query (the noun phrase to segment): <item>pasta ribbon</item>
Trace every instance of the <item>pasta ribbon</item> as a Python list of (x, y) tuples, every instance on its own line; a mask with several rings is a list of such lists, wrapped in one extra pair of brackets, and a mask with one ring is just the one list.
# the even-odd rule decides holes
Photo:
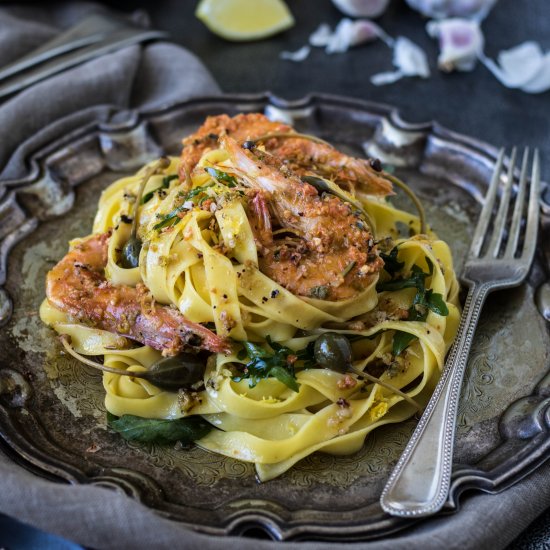
[[(128, 414), (149, 418), (173, 419), (200, 414), (215, 428), (196, 443), (204, 449), (256, 464), (258, 477), (263, 481), (279, 476), (304, 457), (318, 451), (339, 455), (356, 452), (372, 430), (384, 424), (401, 422), (412, 415), (415, 408), (392, 388), (398, 389), (424, 406), (433, 390), (458, 327), (460, 313), (457, 282), (449, 247), (432, 233), (402, 238), (399, 226), (419, 231), (419, 219), (358, 191), (352, 198), (363, 206), (376, 227), (375, 239), (395, 264), (393, 271), (386, 259), (386, 269), (372, 275), (352, 297), (332, 301), (321, 294), (300, 297), (262, 271), (258, 250), (258, 228), (250, 220), (251, 196), (231, 182), (253, 177), (235, 170), (225, 150), (213, 149), (203, 155), (185, 188), (177, 178), (177, 159), (171, 159), (169, 169), (152, 176), (146, 184), (144, 199), (136, 195), (147, 166), (133, 176), (123, 178), (110, 185), (101, 196), (93, 227), (94, 234), (110, 231), (105, 276), (109, 285), (145, 286), (151, 296), (153, 312), (156, 303), (170, 305), (192, 322), (207, 324), (218, 334), (235, 342), (233, 353), (210, 360), (202, 382), (195, 391), (165, 392), (142, 378), (104, 372), (105, 407), (116, 416)], [(129, 339), (82, 323), (45, 301), (40, 310), (41, 319), (61, 334), (68, 334), (77, 353), (102, 358), (104, 365), (129, 372), (143, 371), (162, 358), (161, 353), (147, 346), (136, 347)], [(240, 349), (243, 342), (253, 342), (268, 354), (284, 348), (289, 363), (296, 362), (295, 390), (273, 374), (254, 381), (248, 377), (251, 358)], [(329, 332), (346, 336), (352, 345), (354, 373), (325, 369), (306, 362), (318, 337)], [(120, 252), (130, 235), (130, 217), (137, 211), (139, 215), (138, 235), (143, 242), (138, 267), (127, 269), (120, 267)]]

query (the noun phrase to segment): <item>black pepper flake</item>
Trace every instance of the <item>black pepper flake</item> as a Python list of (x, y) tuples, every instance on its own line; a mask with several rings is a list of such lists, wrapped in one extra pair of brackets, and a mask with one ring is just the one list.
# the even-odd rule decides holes
[(122, 222), (128, 224), (132, 224), (133, 220), (133, 219), (128, 216), (124, 214), (122, 214), (120, 219), (121, 219)]
[(381, 172), (382, 170), (382, 165), (380, 159), (376, 158), (374, 159), (369, 159), (369, 163), (372, 168), (377, 172)]
[(270, 296), (271, 298), (275, 298), (279, 294), (279, 290), (275, 289), (271, 291)]
[(262, 303), (266, 303), (268, 300), (268, 298), (264, 296), (263, 298), (262, 296)]
[(223, 298), (226, 299), (228, 298), (227, 294), (223, 294)]
[(255, 146), (255, 142), (251, 140), (247, 140), (243, 142), (242, 147), (244, 149), (248, 150), (252, 150)]

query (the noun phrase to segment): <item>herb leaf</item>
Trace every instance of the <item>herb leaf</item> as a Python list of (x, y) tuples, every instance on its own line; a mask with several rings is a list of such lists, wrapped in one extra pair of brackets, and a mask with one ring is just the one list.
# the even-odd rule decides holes
[(277, 379), (295, 392), (299, 391), (299, 385), (294, 375), (289, 372), (286, 368), (279, 366), (275, 366), (270, 369), (269, 374)]
[(226, 184), (229, 187), (237, 187), (237, 181), (235, 177), (227, 173), (212, 167), (205, 167), (205, 171), (212, 177), (219, 182)]
[(413, 341), (417, 339), (417, 337), (410, 333), (402, 331), (396, 331), (393, 338), (392, 347), (392, 351), (393, 355), (397, 356), (401, 354)]
[(296, 393), (299, 389), (300, 384), (296, 380), (294, 366), (298, 362), (302, 368), (309, 368), (315, 364), (312, 344), (302, 350), (295, 352), (289, 348), (277, 342), (272, 342), (268, 336), (267, 340), (272, 352), (252, 342), (242, 342), (243, 348), (238, 356), (242, 361), (246, 356), (250, 359), (245, 365), (238, 367), (243, 369), (238, 375), (232, 377), (234, 381), (248, 380), (249, 387), (254, 387), (261, 380), (270, 377), (275, 377)]
[[(425, 289), (425, 279), (434, 273), (434, 264), (426, 255), (425, 260), (428, 267), (428, 273), (424, 272), (418, 265), (412, 265), (410, 277), (400, 277), (377, 284), (377, 291), (394, 291), (409, 288), (416, 288), (416, 293), (411, 306), (408, 311), (407, 321), (426, 321), (429, 310), (441, 316), (446, 316), (450, 313), (446, 303), (441, 293), (434, 293), (432, 289)], [(393, 338), (392, 351), (394, 355), (399, 355), (416, 337), (404, 331), (396, 331)], [(386, 262), (385, 269), (392, 275), (401, 270), (404, 264), (397, 261), (397, 247), (394, 247), (389, 255), (381, 255)]]
[(431, 289), (426, 292), (426, 305), (430, 310), (439, 315), (444, 316), (448, 316), (449, 312), (448, 308), (444, 300), (442, 295), (439, 293), (433, 293)]
[(397, 259), (398, 249), (397, 245), (391, 249), (389, 254), (384, 253), (380, 251), (379, 256), (384, 260), (384, 269), (391, 275), (393, 275), (399, 271), (404, 267), (405, 263)]
[(166, 227), (171, 226), (178, 222), (179, 220), (178, 214), (187, 209), (184, 206), (186, 202), (196, 197), (202, 193), (204, 193), (206, 189), (212, 186), (214, 184), (206, 184), (206, 185), (197, 187), (192, 189), (184, 195), (183, 199), (183, 203), (167, 214), (163, 216), (161, 221), (155, 225), (154, 225), (153, 229), (157, 230)]
[(199, 416), (192, 416), (173, 420), (157, 419), (149, 419), (131, 415), (122, 415), (120, 418), (108, 413), (107, 420), (109, 427), (119, 433), (124, 439), (146, 443), (169, 443), (180, 441), (185, 444), (202, 438), (211, 430), (212, 426)]
[(174, 174), (163, 177), (161, 186), (160, 186), (147, 193), (142, 197), (141, 204), (144, 204), (151, 200), (156, 192), (163, 189), (168, 189), (171, 181), (178, 178), (178, 176)]

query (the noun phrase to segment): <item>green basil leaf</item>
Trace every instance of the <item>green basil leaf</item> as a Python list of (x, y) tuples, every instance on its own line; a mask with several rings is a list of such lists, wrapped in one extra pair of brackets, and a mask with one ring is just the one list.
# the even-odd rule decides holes
[(382, 291), (392, 291), (399, 290), (407, 288), (418, 288), (419, 284), (418, 276), (414, 276), (404, 279), (397, 279), (384, 282), (378, 283), (377, 290)]
[(260, 346), (252, 342), (244, 341), (242, 344), (247, 353), (248, 357), (251, 359), (266, 358), (271, 356), (271, 354)]
[(398, 247), (396, 246), (390, 251), (389, 255), (381, 252), (379, 255), (384, 261), (384, 269), (391, 275), (393, 275), (399, 271), (404, 267), (405, 263), (398, 260), (397, 257), (398, 251)]
[(396, 331), (393, 338), (392, 349), (393, 355), (397, 356), (401, 354), (413, 341), (417, 339), (415, 335), (402, 331)]
[(192, 416), (173, 420), (157, 419), (149, 419), (131, 415), (124, 415), (118, 418), (110, 415), (107, 420), (110, 427), (121, 435), (124, 439), (146, 443), (172, 443), (178, 441), (188, 443), (202, 438), (212, 429), (211, 425), (199, 416)]
[(447, 305), (440, 293), (433, 293), (431, 289), (426, 292), (426, 306), (433, 312), (442, 316), (448, 316), (449, 312)]
[(288, 387), (295, 392), (299, 391), (300, 384), (296, 380), (296, 379), (288, 370), (283, 367), (279, 366), (275, 366), (269, 370), (269, 375), (276, 378)]

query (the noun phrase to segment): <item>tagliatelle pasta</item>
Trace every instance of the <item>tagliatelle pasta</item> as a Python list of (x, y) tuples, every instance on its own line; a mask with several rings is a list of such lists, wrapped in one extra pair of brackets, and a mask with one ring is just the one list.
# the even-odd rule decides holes
[[(384, 424), (402, 422), (426, 404), (438, 379), (459, 322), (458, 288), (449, 247), (432, 234), (420, 234), (420, 219), (398, 209), (357, 181), (339, 182), (313, 163), (305, 176), (298, 170), (278, 162), (285, 153), (259, 141), (238, 151), (228, 137), (217, 135), (210, 147), (202, 148), (193, 164), (173, 158), (164, 169), (148, 177), (141, 197), (138, 191), (153, 163), (109, 186), (101, 195), (91, 237), (71, 242), (72, 250), (85, 257), (97, 243), (103, 269), (74, 260), (71, 268), (94, 280), (95, 287), (78, 290), (83, 309), (82, 316), (55, 294), (68, 268), (50, 276), (48, 294), (40, 313), (43, 321), (69, 338), (75, 352), (101, 360), (103, 365), (137, 376), (104, 372), (105, 406), (112, 415), (172, 420), (200, 416), (214, 428), (195, 442), (207, 450), (256, 464), (259, 479), (265, 481), (280, 475), (305, 456), (317, 451), (343, 455), (358, 451), (370, 431)], [(191, 328), (197, 325), (212, 333), (211, 352), (218, 340), (228, 346), (220, 353), (198, 352), (206, 364), (200, 380), (177, 391), (165, 391), (139, 375), (174, 351), (155, 340), (155, 330), (164, 334), (160, 314), (183, 316)], [(111, 321), (83, 304), (109, 291), (110, 308), (118, 289), (125, 289), (139, 300), (139, 308)], [(319, 368), (319, 338), (348, 341), (352, 353), (349, 367)], [(139, 205), (136, 236), (141, 244), (138, 267), (122, 267), (121, 251), (132, 236), (131, 222)], [(208, 334), (188, 339), (182, 345), (207, 350)], [(312, 192), (308, 183), (314, 175), (329, 190)], [(131, 325), (144, 319), (151, 334), (142, 334)], [(357, 224), (337, 240), (330, 231)], [(397, 229), (405, 227), (413, 236), (403, 238)], [(363, 251), (362, 233), (371, 241)], [(140, 338), (153, 345), (136, 345)], [(287, 138), (270, 137), (278, 144)]]

